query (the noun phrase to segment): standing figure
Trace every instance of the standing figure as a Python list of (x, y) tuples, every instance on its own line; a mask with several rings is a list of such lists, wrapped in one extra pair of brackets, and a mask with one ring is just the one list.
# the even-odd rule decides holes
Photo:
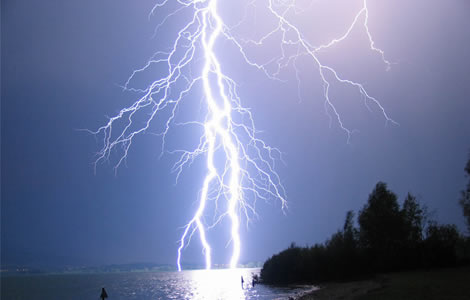
[(106, 300), (104, 299), (108, 298), (107, 292), (106, 291), (104, 287), (103, 286), (102, 291), (100, 297), (102, 300)]
[(241, 278), (241, 286), (243, 290), (244, 284), (244, 280), (242, 275)]

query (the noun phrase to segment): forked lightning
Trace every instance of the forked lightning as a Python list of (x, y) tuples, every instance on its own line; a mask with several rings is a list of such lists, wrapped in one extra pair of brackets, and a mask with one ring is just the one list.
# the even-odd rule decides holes
[[(200, 155), (204, 155), (207, 170), (198, 198), (198, 206), (192, 218), (184, 227), (177, 252), (177, 266), (180, 271), (182, 253), (196, 232), (199, 236), (207, 269), (211, 268), (211, 249), (206, 230), (217, 225), (227, 216), (230, 221), (231, 227), (229, 240), (231, 248), (230, 268), (236, 268), (241, 254), (241, 242), (239, 232), (242, 214), (248, 220), (256, 215), (256, 200), (279, 199), (283, 211), (287, 206), (284, 188), (274, 168), (275, 161), (280, 159), (281, 153), (258, 138), (251, 111), (242, 106), (237, 90), (236, 82), (224, 72), (216, 51), (216, 43), (227, 39), (239, 53), (247, 65), (258, 69), (273, 80), (279, 80), (278, 76), (285, 67), (292, 66), (299, 73), (295, 61), (302, 56), (309, 57), (317, 67), (324, 90), (325, 108), (332, 121), (336, 121), (349, 138), (352, 132), (344, 123), (330, 97), (330, 79), (356, 88), (366, 101), (366, 105), (371, 104), (379, 108), (386, 122), (393, 122), (377, 99), (370, 95), (360, 83), (341, 77), (338, 71), (322, 62), (317, 55), (319, 51), (328, 49), (348, 38), (352, 30), (361, 25), (368, 37), (370, 50), (379, 55), (388, 69), (391, 65), (382, 50), (376, 47), (368, 26), (369, 12), (366, 0), (342, 35), (333, 39), (322, 45), (312, 45), (305, 37), (305, 33), (287, 16), (294, 15), (298, 8), (294, 0), (251, 1), (248, 6), (260, 1), (278, 25), (257, 40), (243, 40), (234, 36), (233, 29), (226, 25), (217, 8), (227, 0), (164, 0), (153, 7), (150, 16), (165, 8), (172, 8), (156, 28), (156, 33), (170, 19), (189, 12), (191, 16), (180, 28), (169, 51), (157, 51), (143, 67), (133, 72), (125, 84), (124, 88), (142, 93), (138, 100), (109, 119), (107, 123), (92, 133), (102, 135), (103, 146), (94, 165), (110, 158), (112, 151), (117, 150), (120, 154), (115, 170), (124, 163), (135, 136), (150, 129), (152, 121), (164, 117), (164, 126), (160, 133), (163, 139), (162, 150), (164, 154), (167, 135), (174, 126), (200, 126), (202, 134), (194, 150), (172, 150), (180, 156), (173, 168), (178, 179), (184, 167), (189, 165)], [(202, 90), (206, 113), (202, 120), (176, 121), (177, 110), (185, 100), (193, 101), (198, 98), (193, 95), (199, 86)], [(278, 42), (282, 50), (282, 55), (264, 64), (259, 63), (248, 54), (247, 46), (261, 46), (268, 39), (277, 36), (281, 36)], [(166, 71), (143, 89), (131, 88), (131, 83), (139, 74), (156, 67), (162, 68)], [(210, 200), (217, 207), (223, 208), (208, 225), (207, 210)], [(297, 47), (295, 53), (288, 53), (287, 45)]]

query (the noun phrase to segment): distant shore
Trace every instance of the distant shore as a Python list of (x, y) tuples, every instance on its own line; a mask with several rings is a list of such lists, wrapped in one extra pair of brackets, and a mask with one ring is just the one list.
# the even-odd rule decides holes
[(470, 291), (470, 266), (464, 267), (417, 271), (390, 273), (378, 275), (374, 279), (357, 281), (343, 282), (333, 282), (320, 285), (320, 289), (311, 292), (298, 298), (300, 300), (334, 300), (338, 299), (347, 300), (371, 300), (375, 299), (388, 300), (417, 300), (421, 299), (432, 300), (444, 299), (455, 300), (469, 299)]

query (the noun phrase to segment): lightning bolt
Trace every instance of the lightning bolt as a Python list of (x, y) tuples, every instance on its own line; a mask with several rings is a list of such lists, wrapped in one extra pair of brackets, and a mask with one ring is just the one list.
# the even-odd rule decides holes
[[(251, 111), (242, 106), (235, 81), (224, 73), (216, 52), (216, 41), (224, 39), (231, 42), (248, 65), (257, 69), (271, 79), (282, 81), (278, 75), (289, 65), (295, 69), (297, 82), (300, 89), (299, 71), (296, 61), (302, 56), (307, 56), (316, 64), (324, 89), (324, 105), (331, 122), (335, 120), (347, 135), (348, 141), (353, 131), (345, 125), (330, 96), (331, 83), (327, 74), (333, 75), (333, 80), (357, 88), (367, 107), (371, 104), (379, 108), (386, 122), (396, 123), (387, 114), (380, 102), (368, 93), (362, 84), (342, 77), (334, 68), (322, 63), (317, 54), (347, 39), (354, 28), (362, 24), (368, 38), (370, 50), (378, 54), (387, 68), (391, 66), (383, 51), (376, 47), (368, 26), (369, 11), (366, 0), (342, 35), (318, 46), (313, 46), (288, 16), (301, 12), (294, 1), (281, 0), (262, 2), (278, 25), (257, 40), (247, 40), (236, 37), (233, 32), (244, 20), (231, 27), (227, 26), (218, 12), (218, 5), (223, 0), (165, 0), (156, 4), (150, 14), (150, 18), (164, 7), (174, 9), (167, 13), (155, 30), (155, 35), (168, 20), (180, 14), (190, 12), (190, 19), (180, 28), (172, 45), (169, 50), (156, 52), (143, 67), (134, 71), (124, 85), (124, 89), (141, 93), (137, 101), (128, 107), (122, 109), (105, 124), (92, 133), (102, 136), (103, 147), (97, 154), (95, 169), (98, 163), (110, 160), (113, 150), (119, 151), (120, 156), (115, 166), (115, 172), (124, 163), (136, 135), (149, 131), (153, 120), (166, 117), (163, 127), (158, 133), (162, 138), (162, 154), (166, 152), (180, 155), (173, 167), (177, 181), (184, 168), (201, 155), (206, 158), (206, 172), (198, 198), (198, 206), (191, 220), (184, 226), (177, 253), (177, 266), (180, 271), (182, 253), (195, 233), (199, 233), (206, 269), (211, 269), (211, 247), (208, 241), (206, 231), (220, 223), (225, 217), (231, 221), (230, 240), (232, 252), (229, 266), (236, 269), (241, 252), (241, 244), (239, 232), (242, 213), (248, 222), (256, 214), (256, 200), (279, 199), (283, 211), (287, 208), (285, 192), (275, 168), (275, 160), (282, 160), (282, 154), (277, 148), (273, 148), (257, 137), (257, 132)], [(165, 149), (166, 141), (171, 129), (177, 126), (195, 126), (201, 128), (202, 134), (196, 147), (190, 151), (182, 149), (169, 151)], [(176, 122), (177, 111), (186, 99), (191, 99), (197, 88), (202, 88), (206, 114), (202, 119), (183, 122)], [(247, 46), (262, 46), (265, 41), (279, 34), (282, 55), (260, 64), (248, 54)], [(145, 88), (139, 89), (130, 86), (139, 74), (153, 68), (164, 69), (164, 74), (153, 81)], [(223, 200), (226, 208), (215, 216), (210, 224), (206, 219), (207, 204), (212, 200), (216, 207)], [(289, 53), (288, 46), (296, 46), (296, 51)], [(254, 6), (256, 1), (250, 1), (247, 6)], [(193, 76), (193, 69), (201, 70)]]

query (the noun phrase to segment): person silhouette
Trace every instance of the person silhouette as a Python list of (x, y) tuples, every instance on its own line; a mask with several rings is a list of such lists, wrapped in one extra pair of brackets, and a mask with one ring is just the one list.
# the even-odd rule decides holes
[(102, 291), (100, 297), (102, 300), (106, 299), (107, 298), (108, 298), (107, 292), (106, 291), (104, 287), (103, 286)]
[(244, 285), (244, 280), (242, 275), (241, 278), (241, 284), (242, 290)]

